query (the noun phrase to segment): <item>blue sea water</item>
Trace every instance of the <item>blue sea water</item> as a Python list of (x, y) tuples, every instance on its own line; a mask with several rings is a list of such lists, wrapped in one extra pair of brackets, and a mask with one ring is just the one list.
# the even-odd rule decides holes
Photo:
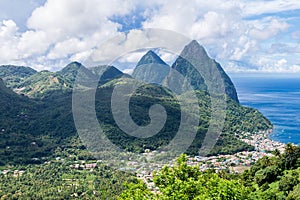
[(270, 137), (271, 139), (285, 143), (290, 142), (296, 144), (300, 144), (300, 77), (292, 77), (268, 76), (268, 75), (256, 77), (252, 76), (231, 75), (231, 78), (237, 90), (239, 99), (241, 104), (247, 106), (255, 108), (265, 115), (274, 125), (274, 130)]

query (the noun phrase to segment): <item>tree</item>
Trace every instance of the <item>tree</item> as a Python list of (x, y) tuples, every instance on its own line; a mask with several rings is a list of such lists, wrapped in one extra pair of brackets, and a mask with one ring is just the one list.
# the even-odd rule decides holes
[(150, 190), (145, 188), (145, 185), (141, 183), (131, 184), (130, 188), (124, 191), (119, 199), (162, 199), (185, 200), (190, 200), (194, 199), (203, 200), (212, 199), (216, 200), (237, 199), (246, 199), (249, 192), (248, 188), (244, 187), (239, 180), (229, 180), (222, 178), (215, 172), (201, 172), (197, 166), (188, 166), (186, 163), (187, 159), (185, 155), (183, 155), (178, 158), (176, 166), (171, 167), (165, 166), (162, 170), (155, 172), (153, 180), (156, 187), (158, 187), (159, 192), (150, 194)]
[(279, 150), (277, 148), (272, 152), (273, 154), (274, 155), (279, 158), (281, 158), (281, 154)]
[(299, 174), (295, 171), (293, 171), (289, 174), (285, 174), (287, 175), (283, 176), (279, 182), (279, 190), (282, 191), (286, 192), (287, 193), (293, 190), (294, 186), (297, 186), (295, 185), (299, 184)]
[(135, 183), (129, 183), (125, 184), (126, 190), (123, 191), (123, 192), (118, 199), (121, 200), (143, 200), (156, 199), (156, 198), (155, 194), (151, 192), (143, 182), (137, 179)]
[(288, 198), (287, 196), (287, 200), (299, 200), (300, 198), (300, 184), (296, 185), (298, 186), (295, 186), (293, 191), (289, 193)]

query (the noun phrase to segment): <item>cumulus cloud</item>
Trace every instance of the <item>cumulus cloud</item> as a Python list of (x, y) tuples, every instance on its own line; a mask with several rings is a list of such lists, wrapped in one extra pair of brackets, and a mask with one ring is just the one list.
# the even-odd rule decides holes
[(279, 55), (273, 56), (275, 55), (270, 55), (268, 56), (260, 57), (255, 60), (253, 58), (252, 62), (259, 67), (255, 70), (254, 71), (260, 72), (279, 73), (295, 73), (300, 72), (300, 65), (290, 63), (288, 60), (289, 59), (281, 56), (285, 56), (283, 55)]
[(101, 44), (96, 48), (87, 61), (88, 62), (92, 62), (102, 64), (114, 61), (120, 57), (123, 57), (118, 61), (122, 62), (126, 62), (137, 61), (139, 56), (141, 57), (144, 52), (150, 49), (157, 48), (164, 49), (170, 51), (174, 54), (178, 55), (184, 46), (191, 41), (189, 38), (181, 34), (172, 31), (157, 29), (145, 29), (143, 30), (132, 30), (128, 33), (119, 33), (119, 35)]
[(264, 22), (263, 23), (259, 22), (263, 28), (254, 28), (251, 30), (250, 31), (250, 36), (256, 39), (261, 40), (265, 40), (270, 38), (278, 34), (278, 33), (286, 31), (289, 27), (289, 25), (288, 23), (284, 21), (279, 21), (278, 19), (270, 18), (272, 19), (268, 19)]
[[(153, 38), (134, 27), (127, 33), (120, 32), (123, 25), (130, 28), (130, 18), (135, 25), (137, 20), (135, 16), (126, 18), (126, 23), (122, 21), (122, 17), (134, 15), (142, 17), (141, 28), (154, 28), (171, 30), (184, 35), (188, 38), (198, 40), (207, 50), (210, 55), (222, 63), (231, 60), (247, 63), (250, 65), (261, 66), (258, 70), (280, 70), (285, 69), (296, 70), (299, 62), (294, 54), (300, 53), (299, 38), (299, 30), (295, 30), (295, 26), (290, 19), (283, 16), (276, 16), (276, 13), (300, 9), (300, 2), (296, 0), (250, 1), (243, 0), (233, 1), (214, 0), (206, 1), (189, 1), (175, 0), (171, 2), (166, 0), (146, 2), (131, 0), (122, 1), (118, 0), (76, 0), (72, 1), (66, 0), (47, 0), (45, 4), (34, 9), (27, 21), (27, 29), (20, 28), (14, 20), (1, 20), (0, 25), (0, 64), (7, 64), (17, 63), (32, 66), (38, 69), (47, 69), (56, 70), (71, 61), (79, 61), (92, 65), (98, 63), (106, 64), (121, 55), (119, 62), (124, 63), (135, 63), (142, 55), (140, 47), (144, 45), (144, 50), (151, 48), (162, 48), (156, 52), (167, 62), (171, 63), (176, 56), (189, 41), (185, 38), (180, 41), (171, 35), (160, 32), (162, 38), (168, 38), (165, 43), (155, 43)], [(177, 50), (174, 52), (163, 51), (166, 47)], [(293, 39), (292, 43), (286, 40), (287, 33)], [(293, 33), (289, 32), (292, 26)], [(276, 57), (278, 53), (281, 57)], [(284, 58), (287, 62), (283, 63)]]
[(45, 5), (34, 10), (31, 16), (28, 20), (28, 27), (33, 29), (46, 31), (50, 33), (57, 34), (62, 37), (66, 36), (70, 37), (74, 36), (79, 37), (101, 30), (104, 32), (111, 33), (110, 31), (116, 31), (120, 24), (112, 23), (108, 18), (109, 16), (121, 14), (126, 14), (134, 9), (134, 4), (129, 1), (103, 0), (92, 0), (88, 1), (82, 0), (75, 0), (71, 2), (68, 0), (48, 0)]
[[(1, 44), (0, 51), (0, 63), (5, 64), (18, 63), (22, 60), (25, 64), (37, 66), (38, 69), (46, 63), (50, 63), (53, 67), (63, 59), (65, 63), (73, 59), (79, 59), (84, 60), (95, 46), (111, 37), (118, 34), (118, 30), (121, 25), (108, 19), (114, 15), (123, 15), (129, 13), (135, 9), (135, 2), (130, 0), (126, 1), (114, 1), (93, 0), (89, 1), (79, 0), (70, 1), (66, 0), (48, 0), (44, 5), (35, 9), (27, 21), (28, 30), (21, 32), (16, 24), (13, 20), (3, 20), (0, 24), (0, 40)], [(42, 60), (44, 63), (40, 63)]]

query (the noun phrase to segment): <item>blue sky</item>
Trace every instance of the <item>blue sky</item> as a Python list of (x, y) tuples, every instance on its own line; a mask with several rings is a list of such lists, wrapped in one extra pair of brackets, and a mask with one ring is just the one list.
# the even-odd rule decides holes
[[(125, 54), (119, 61), (120, 68), (128, 72), (132, 71), (133, 63), (137, 62), (144, 52), (136, 52), (126, 53), (126, 49), (133, 48), (137, 41), (142, 42), (144, 37), (138, 29), (145, 28), (154, 28), (171, 30), (184, 35), (191, 39), (195, 39), (202, 44), (213, 58), (220, 62), (227, 72), (254, 73), (300, 73), (300, 0), (271, 0), (265, 1), (255, 0), (251, 1), (243, 0), (224, 1), (220, 0), (204, 0), (186, 1), (180, 0), (166, 1), (154, 1), (144, 2), (136, 0), (71, 0), (0, 0), (0, 64), (12, 64), (29, 66), (39, 70), (58, 70), (71, 61), (85, 62), (96, 49), (101, 49), (103, 43), (116, 36), (123, 38), (122, 42), (113, 43), (104, 53), (100, 60), (104, 63), (116, 54)], [(174, 61), (174, 56), (158, 49), (157, 52), (168, 62)]]

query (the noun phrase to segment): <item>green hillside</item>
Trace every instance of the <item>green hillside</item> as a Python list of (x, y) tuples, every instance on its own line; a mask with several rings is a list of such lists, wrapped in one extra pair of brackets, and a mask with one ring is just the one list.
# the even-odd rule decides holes
[(67, 92), (67, 91), (71, 91), (72, 87), (72, 83), (67, 79), (57, 73), (46, 71), (41, 71), (27, 78), (19, 84), (18, 84), (14, 90), (16, 92), (20, 94), (23, 94), (33, 98), (42, 98), (49, 97), (52, 95), (54, 95)]
[[(57, 72), (42, 71), (35, 73), (31, 69), (21, 68), (33, 72), (26, 75), (19, 75), (24, 77), (14, 88), (15, 93), (6, 87), (2, 81), (0, 85), (1, 105), (0, 126), (4, 131), (0, 133), (1, 137), (0, 159), (3, 165), (10, 163), (21, 163), (42, 162), (41, 157), (50, 156), (57, 147), (78, 146), (74, 148), (85, 149), (78, 141), (78, 136), (73, 119), (72, 108), (72, 91), (77, 73), (80, 69), (86, 79), (100, 78), (99, 85), (95, 94), (96, 100), (95, 104), (98, 121), (110, 140), (122, 148), (134, 152), (143, 152), (147, 149), (154, 150), (169, 143), (177, 132), (180, 122), (181, 112), (179, 102), (167, 88), (154, 84), (146, 84), (133, 93), (129, 103), (131, 117), (138, 126), (144, 126), (150, 123), (148, 112), (150, 107), (155, 104), (161, 104), (167, 111), (167, 119), (166, 123), (157, 135), (146, 139), (132, 137), (125, 133), (117, 126), (111, 111), (111, 96), (115, 86), (128, 83), (132, 78), (112, 66), (98, 66), (87, 69), (78, 62), (74, 62)], [(183, 50), (182, 55), (192, 53), (191, 57), (197, 59), (204, 58), (209, 60), (201, 62), (215, 65), (225, 79), (226, 93), (231, 98), (227, 98), (227, 114), (224, 128), (214, 148), (209, 154), (219, 154), (232, 153), (243, 150), (248, 150), (254, 148), (239, 140), (238, 135), (244, 132), (256, 133), (261, 130), (266, 130), (272, 128), (272, 124), (257, 110), (241, 106), (233, 94), (236, 93), (233, 85), (229, 78), (218, 64), (207, 56), (204, 49), (197, 43), (192, 42)], [(209, 126), (211, 111), (211, 100), (210, 95), (203, 86), (201, 77), (193, 76), (191, 82), (196, 84), (200, 115), (196, 138), (186, 153), (193, 155), (197, 155)], [(153, 64), (152, 62), (165, 64), (157, 55), (150, 51), (141, 59), (141, 63)], [(190, 66), (179, 62), (180, 56), (172, 66), (185, 75), (192, 73)], [(7, 72), (4, 79), (12, 76)], [(90, 89), (85, 86), (83, 92)], [(212, 67), (210, 64), (203, 67)]]
[[(0, 112), (0, 165), (32, 163), (36, 163), (36, 159), (35, 161), (34, 158), (39, 158), (49, 155), (49, 151), (53, 146), (52, 141), (44, 139), (41, 137), (37, 137), (33, 134), (38, 124), (36, 124), (36, 127), (31, 130), (30, 129), (33, 123), (38, 121), (38, 114), (42, 107), (40, 103), (32, 100), (26, 97), (22, 96), (16, 94), (5, 86), (2, 80), (0, 78), (0, 105), (1, 103)], [(45, 134), (44, 137), (48, 137)]]
[(33, 69), (28, 67), (9, 65), (4, 65), (0, 66), (0, 78), (2, 78), (8, 87), (13, 88), (19, 83), (23, 81), (26, 78), (36, 73), (38, 73)]
[(85, 78), (86, 79), (91, 79), (96, 78), (94, 74), (89, 70), (84, 67), (81, 63), (75, 62), (73, 62), (69, 64), (61, 70), (56, 73), (60, 75), (64, 78), (72, 83), (74, 83), (79, 70), (81, 70), (82, 74), (81, 76)]
[[(149, 107), (154, 104), (160, 104), (164, 106), (167, 112), (168, 116), (165, 126), (158, 134), (150, 138), (145, 139), (132, 137), (127, 135), (115, 124), (111, 109), (111, 96), (115, 85), (122, 84), (126, 84), (127, 79), (118, 79), (108, 83), (98, 88), (96, 95), (96, 109), (99, 122), (106, 131), (108, 138), (116, 144), (124, 149), (140, 152), (144, 152), (145, 149), (154, 150), (160, 146), (166, 145), (174, 136), (178, 130), (180, 119), (180, 107), (177, 100), (172, 96), (168, 90), (158, 85), (148, 84), (142, 87), (132, 95), (130, 102), (130, 115), (137, 125), (145, 125), (149, 124), (150, 120), (148, 113)], [(254, 149), (252, 147), (239, 140), (237, 136), (243, 132), (249, 132), (254, 133), (260, 130), (266, 130), (272, 127), (271, 123), (258, 111), (251, 108), (243, 107), (229, 98), (225, 126), (223, 132), (211, 154), (228, 153), (233, 153), (238, 151)], [(185, 153), (197, 155), (208, 128), (210, 116), (210, 95), (206, 92), (198, 91), (197, 95), (199, 99), (200, 113), (201, 113), (197, 136), (191, 146)]]

